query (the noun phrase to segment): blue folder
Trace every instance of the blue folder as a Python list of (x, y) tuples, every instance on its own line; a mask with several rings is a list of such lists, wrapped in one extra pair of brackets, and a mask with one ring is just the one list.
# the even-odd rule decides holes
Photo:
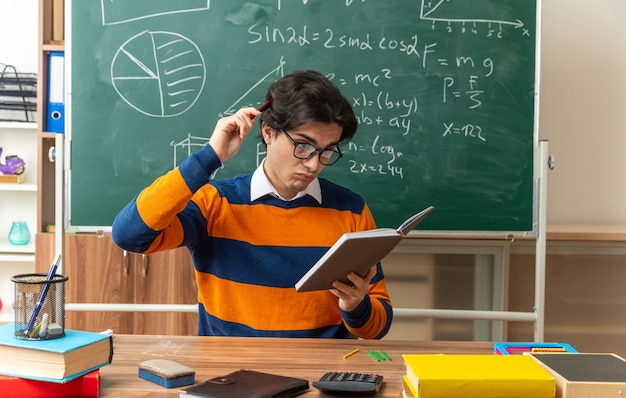
[(48, 88), (46, 124), (46, 131), (51, 132), (63, 133), (65, 120), (65, 98), (64, 57), (64, 52), (50, 52), (48, 58)]

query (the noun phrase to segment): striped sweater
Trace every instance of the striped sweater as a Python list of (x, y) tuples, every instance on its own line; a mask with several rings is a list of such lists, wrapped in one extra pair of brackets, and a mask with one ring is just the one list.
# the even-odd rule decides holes
[(348, 338), (352, 335), (363, 338), (381, 338), (388, 332), (392, 318), (392, 309), (381, 266), (377, 264), (378, 272), (370, 284), (370, 292), (354, 311), (346, 312), (339, 309), (337, 297), (328, 291), (296, 293), (294, 285), (343, 233), (375, 228), (373, 217), (363, 199), (350, 191), (321, 178), (322, 205), (308, 195), (288, 202), (269, 195), (250, 201), (250, 184), (252, 173), (225, 180), (210, 180), (210, 176), (222, 163), (208, 144), (203, 149), (193, 154), (177, 168), (156, 180), (120, 211), (114, 222), (112, 232), (115, 243), (123, 249), (147, 254), (184, 245), (190, 251), (194, 264), (198, 289), (199, 335)]

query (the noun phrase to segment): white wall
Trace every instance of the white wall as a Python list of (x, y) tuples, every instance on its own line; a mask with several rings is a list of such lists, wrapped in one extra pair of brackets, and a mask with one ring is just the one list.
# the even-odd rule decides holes
[[(0, 0), (0, 64), (14, 65), (18, 72), (29, 73), (37, 73), (38, 63), (38, 0)], [(0, 314), (0, 322), (13, 321), (13, 312), (12, 307), (14, 292), (14, 286), (10, 279), (11, 276), (34, 271), (34, 263), (17, 261), (15, 262), (0, 262), (0, 299), (3, 304)], [(23, 141), (35, 142), (35, 132), (19, 131), (20, 135), (25, 137), (21, 140), (15, 140), (9, 143), (0, 142), (0, 146), (15, 148), (25, 154), (20, 148), (24, 146)], [(32, 168), (33, 172), (28, 178), (28, 182), (36, 182), (36, 163), (35, 158), (36, 148), (31, 145), (32, 155), (28, 155), (30, 160), (27, 164), (28, 169)], [(16, 196), (26, 195), (28, 203), (20, 203), (20, 205), (27, 206), (33, 205), (34, 213), (36, 213), (36, 202), (34, 193), (12, 193)], [(6, 240), (10, 220), (3, 216), (0, 220), (2, 224), (1, 230), (3, 240)], [(34, 241), (35, 222), (36, 214), (27, 219), (32, 236), (30, 241)], [(4, 138), (11, 135), (5, 131), (0, 137)], [(0, 192), (0, 195), (11, 194), (6, 192)], [(30, 197), (34, 198), (31, 205)], [(6, 206), (6, 201), (1, 202)]]
[(556, 167), (548, 176), (548, 223), (626, 224), (626, 0), (543, 0), (540, 106), (540, 138), (549, 140), (549, 152), (556, 157)]
[(29, 73), (37, 73), (38, 63), (38, 0), (0, 0), (0, 63), (12, 65), (20, 72)]

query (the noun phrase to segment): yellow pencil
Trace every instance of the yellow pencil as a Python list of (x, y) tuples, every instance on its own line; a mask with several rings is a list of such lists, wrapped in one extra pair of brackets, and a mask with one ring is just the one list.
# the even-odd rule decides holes
[(41, 322), (36, 325), (36, 327), (31, 332), (28, 336), (30, 338), (34, 338), (32, 337), (38, 336), (40, 328), (41, 328)]
[(343, 356), (343, 359), (346, 359), (360, 351), (360, 350), (361, 349), (357, 348), (353, 350)]

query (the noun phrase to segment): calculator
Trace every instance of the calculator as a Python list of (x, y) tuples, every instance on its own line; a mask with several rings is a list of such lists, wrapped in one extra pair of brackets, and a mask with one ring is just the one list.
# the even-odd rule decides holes
[(368, 373), (340, 372), (328, 372), (321, 377), (319, 381), (314, 381), (312, 385), (321, 391), (328, 393), (356, 394), (365, 395), (372, 395), (377, 393), (380, 389), (383, 380), (383, 376), (378, 374)]

